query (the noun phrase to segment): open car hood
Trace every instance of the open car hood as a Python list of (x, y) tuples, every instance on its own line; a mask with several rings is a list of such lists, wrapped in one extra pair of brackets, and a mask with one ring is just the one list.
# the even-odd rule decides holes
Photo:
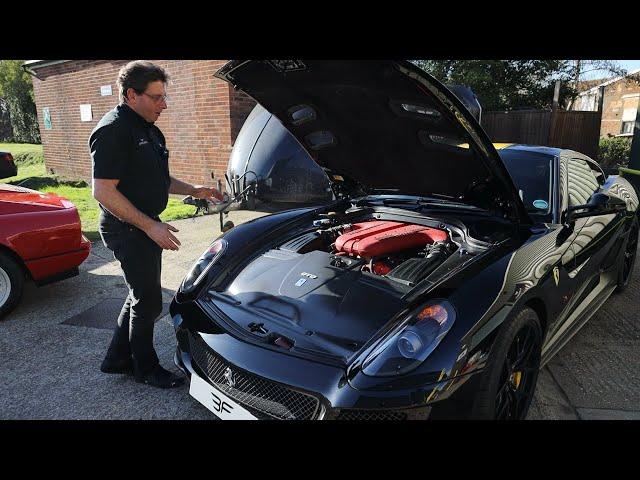
[(338, 191), (353, 195), (383, 190), (404, 194), (421, 196), (444, 195), (478, 207), (491, 210), (518, 223), (531, 223), (511, 178), (491, 142), (476, 120), (451, 91), (431, 76), (409, 62), (400, 61), (235, 60), (228, 63), (216, 73), (216, 77), (226, 81), (253, 98), (281, 121), (315, 161), (323, 168)]

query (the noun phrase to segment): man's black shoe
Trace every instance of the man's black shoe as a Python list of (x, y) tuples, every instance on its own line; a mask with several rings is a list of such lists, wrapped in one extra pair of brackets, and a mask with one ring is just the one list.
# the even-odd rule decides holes
[(122, 374), (133, 375), (133, 363), (131, 359), (128, 360), (122, 363), (114, 363), (104, 359), (102, 363), (100, 368), (101, 372), (105, 373), (114, 374)]
[(180, 377), (165, 369), (158, 364), (150, 373), (144, 376), (136, 376), (136, 382), (142, 383), (160, 388), (173, 388), (181, 386), (184, 382), (184, 378)]

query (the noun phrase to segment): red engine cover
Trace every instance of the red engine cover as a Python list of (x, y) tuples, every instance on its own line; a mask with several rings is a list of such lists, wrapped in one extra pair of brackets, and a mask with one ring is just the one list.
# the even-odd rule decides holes
[(365, 258), (370, 258), (401, 251), (406, 249), (419, 247), (447, 239), (447, 233), (441, 230), (417, 225), (384, 221), (372, 221), (352, 225), (352, 230), (338, 237), (335, 243), (336, 251)]

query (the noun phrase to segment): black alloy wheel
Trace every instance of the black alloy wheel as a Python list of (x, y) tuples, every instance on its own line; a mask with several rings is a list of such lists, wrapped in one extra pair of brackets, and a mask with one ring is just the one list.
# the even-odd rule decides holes
[(540, 360), (539, 352), (541, 341), (539, 331), (530, 325), (526, 325), (518, 332), (509, 349), (505, 358), (500, 378), (499, 385), (495, 400), (495, 419), (499, 420), (524, 419), (532, 399), (538, 372)]
[(522, 420), (526, 418), (535, 390), (540, 366), (543, 337), (543, 330), (538, 316), (534, 310), (525, 306), (501, 326), (492, 344), (487, 363), (470, 415), (471, 419), (492, 420)]
[(616, 292), (622, 292), (628, 285), (635, 263), (638, 245), (638, 236), (639, 230), (638, 223), (638, 219), (634, 218), (632, 225), (631, 224), (629, 235), (622, 258), (619, 275), (618, 284)]

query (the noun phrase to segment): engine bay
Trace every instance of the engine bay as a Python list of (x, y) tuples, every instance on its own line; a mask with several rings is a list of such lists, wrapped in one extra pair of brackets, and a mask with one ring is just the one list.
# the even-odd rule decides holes
[(392, 218), (383, 220), (368, 212), (363, 215), (325, 214), (303, 229), (274, 245), (249, 262), (235, 277), (224, 292), (215, 295), (216, 306), (222, 314), (252, 333), (276, 345), (285, 341), (287, 349), (327, 354), (345, 359), (352, 355), (396, 313), (406, 307), (405, 297), (412, 289), (442, 266), (448, 270), (468, 256), (452, 255), (457, 251), (463, 252), (455, 230), (417, 224)]
[(349, 358), (396, 314), (407, 306), (406, 297), (417, 287), (429, 288), (446, 275), (472, 259), (479, 250), (460, 225), (437, 219), (377, 211), (369, 209), (360, 209), (353, 211), (320, 213), (294, 230), (289, 230), (286, 237), (268, 244), (267, 248), (244, 264), (223, 291), (208, 291), (218, 314), (266, 342), (288, 350), (325, 355), (341, 362)]
[(353, 268), (354, 263), (359, 264), (360, 271), (387, 278), (406, 285), (413, 285), (425, 278), (448, 258), (457, 248), (446, 230), (409, 223), (393, 221), (370, 220), (353, 223), (342, 223), (330, 217), (314, 222), (317, 230), (296, 238), (279, 247), (284, 250), (300, 254), (304, 254), (316, 251), (322, 251), (330, 254), (330, 264), (337, 267), (346, 267)]

